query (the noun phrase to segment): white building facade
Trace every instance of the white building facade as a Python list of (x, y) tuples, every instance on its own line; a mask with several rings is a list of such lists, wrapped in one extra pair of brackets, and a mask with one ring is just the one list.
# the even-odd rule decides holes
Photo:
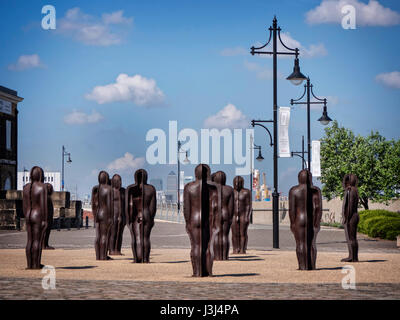
[[(61, 173), (59, 172), (44, 172), (44, 183), (50, 183), (53, 187), (54, 191), (61, 191)], [(26, 171), (22, 172), (18, 172), (17, 177), (17, 190), (23, 190), (23, 188), (26, 184), (30, 182), (30, 173), (29, 171)]]

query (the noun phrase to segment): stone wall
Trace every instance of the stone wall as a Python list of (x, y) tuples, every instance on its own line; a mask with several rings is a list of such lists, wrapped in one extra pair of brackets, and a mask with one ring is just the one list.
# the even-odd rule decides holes
[[(52, 199), (54, 209), (53, 224), (53, 228), (57, 228), (60, 224), (60, 228), (82, 226), (82, 201), (70, 201), (70, 192), (53, 192)], [(22, 206), (22, 191), (12, 190), (0, 191), (0, 229), (25, 229), (25, 224)]]
[[(272, 225), (272, 201), (253, 201), (253, 224), (263, 224)], [(329, 201), (323, 199), (323, 207), (322, 222), (341, 222), (342, 216), (342, 201), (340, 198), (336, 198)], [(400, 212), (400, 198), (394, 201), (390, 201), (387, 206), (383, 203), (370, 203), (369, 206), (370, 209), (382, 209), (391, 211)], [(280, 209), (279, 215), (280, 223), (286, 225), (290, 224), (288, 213), (288, 201), (280, 201), (279, 205)], [(359, 208), (359, 211), (364, 210), (363, 208)], [(264, 211), (257, 211), (262, 210)]]

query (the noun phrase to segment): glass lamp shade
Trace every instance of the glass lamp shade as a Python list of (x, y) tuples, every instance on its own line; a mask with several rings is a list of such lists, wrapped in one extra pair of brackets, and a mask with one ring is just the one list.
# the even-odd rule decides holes
[(324, 110), (323, 115), (317, 120), (323, 125), (328, 125), (332, 120), (328, 115), (326, 110)]
[(292, 84), (297, 86), (301, 84), (304, 80), (307, 80), (307, 78), (301, 73), (299, 65), (299, 60), (300, 59), (296, 58), (294, 64), (293, 73), (285, 79), (292, 81), (291, 82)]
[(259, 153), (256, 159), (256, 160), (260, 162), (264, 160), (263, 156), (261, 154), (261, 150), (259, 150)]

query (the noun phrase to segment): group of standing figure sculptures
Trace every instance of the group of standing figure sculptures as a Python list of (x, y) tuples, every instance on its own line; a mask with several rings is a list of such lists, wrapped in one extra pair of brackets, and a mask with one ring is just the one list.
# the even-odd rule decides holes
[[(191, 258), (194, 277), (212, 276), (213, 260), (229, 260), (229, 233), (232, 229), (232, 239), (233, 253), (246, 253), (248, 237), (247, 233), (249, 224), (252, 204), (250, 191), (244, 187), (244, 179), (240, 176), (236, 176), (233, 181), (233, 187), (226, 185), (226, 175), (222, 170), (212, 174), (209, 165), (199, 164), (195, 169), (195, 181), (186, 184), (184, 188), (184, 213), (186, 228), (191, 244)], [(120, 175), (116, 174), (110, 180), (107, 172), (101, 171), (98, 176), (98, 184), (92, 190), (92, 211), (94, 216), (96, 231), (95, 249), (97, 260), (110, 260), (109, 255), (121, 255), (122, 239), (124, 228), (127, 224), (131, 233), (133, 258), (135, 263), (148, 263), (151, 249), (150, 236), (156, 212), (156, 192), (154, 186), (147, 184), (147, 171), (139, 168), (134, 175), (135, 183), (124, 189)], [(289, 207), (290, 227), (296, 242), (296, 253), (300, 270), (315, 270), (317, 252), (316, 245), (316, 238), (319, 231), (322, 214), (322, 198), (320, 189), (313, 185), (311, 172), (307, 169), (299, 171), (298, 178), (299, 184), (289, 190)], [(30, 182), (23, 187), (23, 205), (27, 234), (26, 256), (27, 260), (27, 269), (39, 269), (43, 267), (41, 263), (42, 249), (53, 249), (48, 242), (53, 220), (52, 185), (44, 182), (44, 173), (41, 167), (35, 166), (30, 170)], [(358, 204), (357, 176), (353, 174), (346, 174), (343, 179), (344, 192), (342, 214), (349, 255), (343, 262), (358, 262), (357, 226), (359, 221)]]
[(134, 173), (135, 183), (124, 189), (120, 175), (115, 174), (110, 181), (107, 171), (100, 171), (98, 178), (99, 184), (92, 188), (92, 210), (94, 218), (96, 230), (95, 250), (97, 260), (110, 260), (109, 255), (121, 255), (122, 242), (125, 225), (128, 225), (131, 233), (133, 258), (135, 263), (148, 263), (150, 255), (150, 234), (154, 223), (154, 219), (156, 212), (156, 191), (154, 186), (147, 184), (147, 172), (143, 169), (139, 169)]
[[(300, 270), (315, 270), (317, 254), (316, 241), (317, 235), (320, 229), (320, 224), (322, 216), (322, 199), (321, 190), (317, 187), (313, 185), (311, 172), (307, 168), (299, 172), (298, 177), (299, 184), (291, 188), (289, 192), (289, 207), (290, 227), (296, 242), (296, 253)], [(358, 202), (357, 177), (353, 174), (346, 174), (343, 180), (344, 195), (342, 211), (343, 221), (344, 228), (349, 251), (349, 257), (341, 260), (344, 262), (358, 262), (358, 256), (357, 227), (359, 221), (358, 208)]]
[(226, 185), (226, 175), (223, 171), (219, 171), (212, 174), (209, 166), (205, 164), (199, 164), (195, 169), (195, 181), (186, 184), (184, 188), (184, 214), (186, 225), (186, 229), (190, 239), (191, 245), (191, 257), (193, 272), (193, 276), (198, 277), (212, 276), (212, 268), (214, 260), (228, 260), (229, 256), (229, 233), (232, 229), (232, 244), (234, 253), (246, 253), (247, 243), (247, 231), (249, 223), (251, 211), (251, 195), (249, 190), (244, 188), (244, 179), (240, 176), (236, 176), (233, 181), (233, 188)]

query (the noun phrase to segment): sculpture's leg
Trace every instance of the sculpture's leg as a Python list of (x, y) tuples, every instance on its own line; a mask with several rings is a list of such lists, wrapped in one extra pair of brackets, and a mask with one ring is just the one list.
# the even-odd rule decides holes
[(41, 231), (42, 231), (40, 227), (41, 222), (40, 221), (37, 223), (35, 223), (31, 225), (32, 231), (32, 269), (39, 269), (41, 268), (40, 261), (40, 255), (41, 243), (40, 243), (42, 239), (41, 236)]
[(32, 269), (32, 242), (33, 244), (32, 237), (32, 231), (31, 224), (28, 220), (26, 225), (27, 231), (27, 238), (26, 253), (27, 265), (27, 269)]
[(239, 253), (239, 229), (239, 224), (236, 222), (235, 221), (232, 225), (232, 241), (233, 253)]
[(131, 245), (133, 257), (134, 262), (138, 261), (137, 260), (136, 247), (136, 240), (135, 236), (134, 227), (133, 223), (132, 223), (128, 226), (131, 234)]
[(144, 224), (143, 228), (144, 230), (144, 241), (143, 245), (144, 251), (144, 257), (143, 262), (145, 263), (149, 263), (150, 261), (150, 257), (151, 245), (150, 238), (151, 230), (153, 225), (149, 222), (149, 223)]
[(111, 228), (109, 240), (109, 247), (110, 255), (115, 255), (116, 253), (116, 239), (118, 227), (118, 220), (117, 222), (115, 218), (114, 221), (114, 222)]
[(228, 260), (229, 258), (229, 233), (230, 227), (228, 222), (224, 222), (222, 228), (222, 234), (223, 238), (222, 240), (223, 246), (222, 259), (224, 260)]
[(135, 257), (135, 261), (136, 263), (140, 263), (143, 262), (143, 242), (142, 227), (142, 223), (135, 221), (133, 224), (135, 240), (135, 253), (136, 253)]
[(299, 266), (299, 270), (306, 270), (307, 268), (307, 252), (305, 236), (305, 228), (298, 228), (297, 227), (295, 236), (296, 244), (296, 252)]
[(201, 275), (201, 246), (194, 241), (192, 242), (191, 251), (191, 259), (193, 271), (193, 277), (200, 277)]
[(95, 246), (96, 260), (100, 260), (100, 230), (99, 223), (95, 222), (96, 234), (95, 242)]
[(240, 226), (240, 253), (244, 254), (246, 253), (247, 241), (248, 243), (247, 226), (249, 226), (245, 223), (241, 223)]
[(348, 220), (344, 225), (346, 241), (348, 248), (349, 253), (348, 257), (341, 260), (341, 262), (348, 262), (352, 261), (353, 249), (351, 242), (349, 231), (350, 233), (350, 229), (349, 222)]
[(349, 256), (349, 262), (358, 262), (358, 250), (357, 231), (357, 227), (359, 220), (359, 216), (357, 215), (353, 215), (347, 226), (348, 230), (348, 237), (349, 251), (350, 249)]
[(203, 272), (202, 276), (212, 276), (212, 269), (214, 258), (213, 249), (212, 251), (210, 247), (206, 252), (206, 267), (203, 271), (202, 274)]
[(123, 234), (125, 226), (125, 224), (121, 222), (120, 222), (118, 234), (117, 245), (117, 250), (122, 256), (121, 249), (122, 251)]
[(100, 236), (99, 243), (99, 260), (107, 260), (108, 258), (107, 254), (108, 246), (108, 239), (109, 233), (108, 235), (109, 227), (106, 222), (100, 222), (98, 223), (99, 227), (99, 238)]

